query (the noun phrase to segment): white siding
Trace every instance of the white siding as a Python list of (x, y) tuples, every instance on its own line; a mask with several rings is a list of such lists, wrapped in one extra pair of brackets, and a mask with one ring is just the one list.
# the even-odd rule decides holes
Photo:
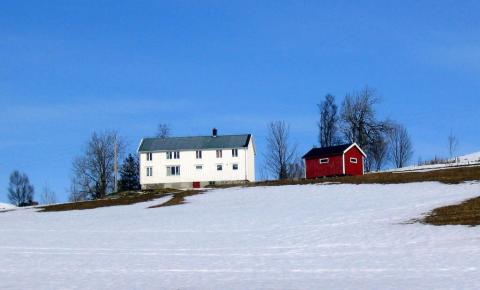
[[(226, 149), (222, 149), (222, 158), (216, 158), (216, 149), (202, 150), (202, 159), (196, 159), (196, 150), (186, 151), (180, 151), (180, 159), (166, 159), (166, 151), (153, 152), (153, 157), (151, 161), (147, 161), (147, 153), (140, 153), (140, 181), (142, 185), (151, 184), (186, 182), (232, 181), (242, 181), (244, 180), (255, 181), (255, 151), (252, 137), (247, 148), (238, 148), (238, 157), (232, 157), (232, 148)], [(167, 166), (176, 166), (180, 166), (180, 176), (167, 176), (166, 170)], [(147, 176), (146, 171), (147, 167), (152, 167), (153, 171), (153, 176)], [(217, 164), (222, 164), (223, 171), (217, 171)], [(238, 170), (233, 170), (233, 164), (238, 164)], [(204, 167), (200, 170), (196, 169), (196, 165), (201, 165)]]

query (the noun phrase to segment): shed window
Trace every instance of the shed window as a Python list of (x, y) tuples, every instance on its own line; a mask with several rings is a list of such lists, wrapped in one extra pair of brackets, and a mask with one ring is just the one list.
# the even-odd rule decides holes
[(357, 158), (355, 158), (351, 157), (350, 160), (351, 163), (357, 164), (358, 161)]
[(329, 163), (329, 158), (324, 158), (320, 159), (320, 164), (325, 164)]

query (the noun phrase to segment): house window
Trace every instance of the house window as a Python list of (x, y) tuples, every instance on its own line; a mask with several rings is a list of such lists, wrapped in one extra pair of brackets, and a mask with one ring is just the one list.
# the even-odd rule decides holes
[(152, 161), (153, 159), (153, 153), (148, 153), (146, 154), (147, 160), (148, 161)]
[(146, 167), (146, 174), (148, 177), (153, 176), (153, 168), (151, 167)]
[(217, 171), (222, 171), (223, 170), (223, 166), (220, 164), (218, 164), (217, 167)]
[(218, 158), (222, 158), (222, 150), (216, 150), (216, 157)]
[(202, 170), (203, 169), (203, 165), (197, 165), (195, 166), (196, 170)]
[(329, 158), (324, 158), (320, 159), (320, 164), (325, 164), (329, 163)]
[(196, 153), (196, 159), (202, 159), (202, 151), (201, 150), (197, 150)]
[(350, 160), (351, 163), (357, 164), (358, 161), (357, 158), (355, 158), (351, 157)]
[(238, 170), (238, 164), (233, 164), (232, 167), (233, 170)]
[(166, 152), (167, 159), (179, 159), (180, 157), (180, 152), (178, 151), (168, 151), (170, 152)]
[(167, 166), (167, 176), (179, 176), (180, 174), (180, 166)]
[(232, 157), (238, 157), (238, 149), (232, 149)]

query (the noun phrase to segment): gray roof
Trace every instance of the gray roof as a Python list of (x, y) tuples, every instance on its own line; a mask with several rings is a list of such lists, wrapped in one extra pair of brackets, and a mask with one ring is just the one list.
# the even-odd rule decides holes
[(242, 135), (219, 135), (215, 137), (211, 136), (181, 137), (157, 138), (144, 138), (139, 147), (138, 152), (164, 151), (177, 150), (190, 150), (213, 149), (223, 149), (249, 147), (248, 146), (251, 136), (250, 134), (246, 134)]

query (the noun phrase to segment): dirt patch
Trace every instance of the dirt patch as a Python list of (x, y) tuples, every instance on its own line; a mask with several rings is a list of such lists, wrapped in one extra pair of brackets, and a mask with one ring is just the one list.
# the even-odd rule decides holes
[(186, 190), (188, 191), (177, 192), (173, 194), (171, 199), (166, 202), (156, 205), (151, 206), (148, 208), (156, 208), (169, 206), (180, 205), (185, 203), (185, 197), (196, 195), (205, 193), (203, 192), (205, 191), (197, 190)]
[(416, 221), (422, 223), (440, 226), (443, 225), (460, 225), (475, 226), (480, 225), (480, 196), (475, 198), (469, 199), (459, 204), (446, 206), (434, 209), (423, 218)]
[(113, 206), (124, 205), (128, 205), (137, 203), (150, 201), (156, 199), (173, 194), (177, 193), (179, 190), (164, 189), (166, 190), (160, 190), (140, 192), (123, 192), (105, 199), (101, 199), (97, 200), (69, 203), (60, 204), (38, 207), (40, 212), (54, 212), (58, 211), (81, 210), (92, 209), (96, 208)]

